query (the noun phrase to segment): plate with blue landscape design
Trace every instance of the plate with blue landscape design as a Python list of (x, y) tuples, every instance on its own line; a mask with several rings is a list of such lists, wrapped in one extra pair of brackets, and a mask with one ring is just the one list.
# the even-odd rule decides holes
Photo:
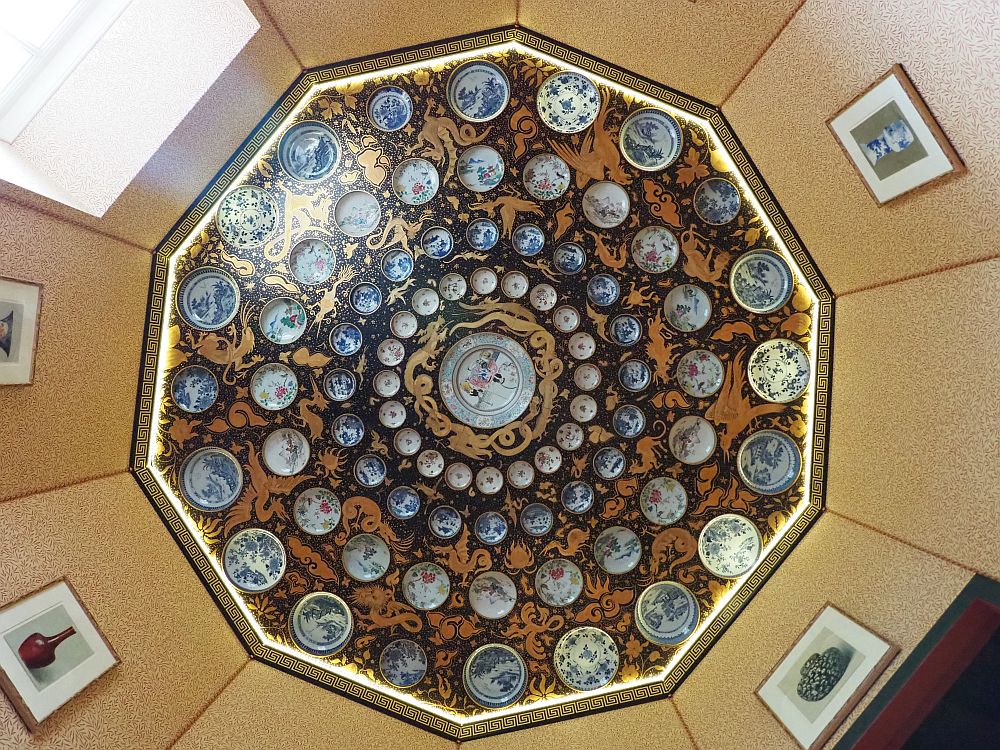
[(217, 212), (216, 220), (218, 229), (223, 239), (228, 246), (239, 249), (249, 249), (263, 245), (274, 235), (278, 227), (278, 205), (272, 194), (268, 191), (256, 186), (241, 186), (231, 191), (222, 199)]
[(723, 514), (709, 521), (702, 530), (698, 543), (699, 556), (704, 566), (710, 573), (723, 578), (737, 578), (749, 572), (757, 563), (763, 547), (763, 543), (760, 533), (750, 519), (738, 514)]
[(218, 397), (219, 389), (218, 383), (214, 374), (206, 368), (198, 365), (182, 368), (174, 377), (171, 386), (171, 394), (174, 401), (181, 409), (189, 413), (201, 413), (213, 405)]
[(731, 182), (722, 178), (710, 178), (703, 181), (696, 190), (693, 203), (695, 211), (700, 218), (711, 225), (723, 225), (735, 219), (741, 207), (741, 199), (737, 187)]
[(369, 119), (378, 129), (388, 132), (397, 131), (404, 127), (412, 117), (413, 109), (412, 101), (408, 93), (396, 86), (383, 86), (375, 91), (368, 100), (367, 111)]
[(284, 574), (286, 563), (286, 554), (281, 541), (271, 532), (257, 528), (248, 528), (235, 533), (225, 545), (222, 556), (223, 567), (227, 576), (236, 588), (248, 593), (257, 593), (269, 590), (278, 584)]
[(662, 111), (652, 108), (645, 108), (632, 113), (624, 122), (620, 131), (619, 143), (622, 154), (629, 163), (643, 171), (659, 171), (673, 163), (679, 156), (683, 140), (681, 128), (674, 118)]
[(222, 510), (233, 504), (242, 491), (244, 480), (242, 466), (234, 456), (223, 448), (207, 447), (196, 451), (187, 458), (182, 466), (179, 479), (181, 493), (185, 500), (194, 507), (207, 512)]
[(510, 705), (519, 699), (527, 684), (527, 669), (524, 660), (514, 649), (501, 644), (491, 643), (480, 647), (473, 652), (466, 661), (463, 670), (463, 681), (466, 691), (475, 702), (486, 708), (500, 708)]
[(475, 60), (463, 64), (454, 70), (450, 75), (447, 87), (448, 102), (454, 111), (464, 119), (473, 122), (486, 122), (498, 116), (506, 106), (510, 97), (510, 84), (504, 72), (495, 64), (480, 60)]
[(238, 311), (240, 299), (239, 288), (230, 275), (220, 270), (209, 267), (203, 267), (188, 274), (179, 284), (176, 299), (177, 310), (186, 323), (194, 328), (204, 331), (213, 331), (222, 328), (234, 319)]
[(341, 156), (340, 141), (330, 128), (322, 122), (314, 121), (303, 121), (293, 126), (282, 136), (278, 150), (278, 160), (283, 169), (292, 177), (303, 182), (316, 182), (328, 176), (339, 164)]
[(329, 592), (317, 591), (306, 595), (299, 600), (292, 611), (289, 620), (289, 628), (295, 644), (303, 650), (318, 656), (329, 656), (338, 652), (348, 641), (353, 630), (353, 617), (349, 608), (341, 598)]
[(357, 581), (368, 582), (376, 580), (386, 573), (391, 563), (391, 555), (387, 544), (379, 537), (372, 534), (357, 534), (349, 539), (342, 550), (342, 561), (346, 572)]
[(737, 456), (737, 469), (740, 477), (750, 489), (760, 494), (771, 495), (782, 493), (790, 488), (798, 478), (802, 465), (802, 460), (800, 450), (790, 436), (775, 430), (761, 430), (754, 433), (742, 443)]
[(666, 581), (661, 581), (648, 586), (639, 597), (636, 608), (636, 625), (641, 634), (650, 642), (660, 645), (673, 646), (678, 645), (688, 639), (698, 626), (700, 615), (699, 606), (695, 597), (689, 589), (677, 583)]
[(383, 677), (391, 684), (400, 688), (408, 688), (412, 687), (421, 681), (427, 672), (427, 659), (426, 654), (420, 645), (411, 639), (398, 639), (389, 643), (383, 650), (379, 659), (379, 666)]
[(771, 313), (784, 306), (792, 294), (794, 283), (792, 272), (787, 263), (778, 254), (768, 251), (755, 251), (743, 255), (734, 263), (730, 275), (730, 288), (738, 304), (748, 311), (761, 314)]
[(538, 90), (536, 97), (536, 103), (539, 115), (544, 123), (553, 130), (560, 133), (570, 134), (579, 132), (590, 126), (597, 118), (601, 105), (601, 96), (595, 84), (588, 78), (582, 74), (570, 71), (561, 71), (548, 77)]
[(619, 666), (619, 653), (613, 639), (604, 631), (594, 627), (586, 626), (572, 629), (561, 637), (554, 650), (553, 660), (558, 676), (566, 686), (574, 690), (585, 691), (597, 689), (609, 683), (617, 674)]

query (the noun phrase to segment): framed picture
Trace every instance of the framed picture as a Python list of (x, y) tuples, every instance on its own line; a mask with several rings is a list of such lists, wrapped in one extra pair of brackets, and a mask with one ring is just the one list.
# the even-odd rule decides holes
[(29, 282), (0, 277), (0, 385), (31, 384), (37, 339), (41, 298), (41, 285)]
[(894, 645), (868, 630), (828, 603), (758, 688), (757, 695), (803, 749), (813, 750), (822, 746), (900, 650)]
[(3, 607), (0, 611), (0, 685), (30, 731), (34, 731), (41, 722), (120, 661), (117, 654), (104, 637), (67, 580), (62, 579)]
[(841, 145), (871, 194), (880, 205), (931, 181), (946, 174), (965, 172), (964, 165), (902, 67), (898, 63), (870, 87), (827, 121), (828, 126)]

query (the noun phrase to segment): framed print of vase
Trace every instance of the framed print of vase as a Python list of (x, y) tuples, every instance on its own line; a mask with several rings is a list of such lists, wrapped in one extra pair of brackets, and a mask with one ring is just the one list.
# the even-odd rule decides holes
[(22, 385), (32, 383), (35, 350), (37, 341), (42, 286), (35, 283), (0, 277), (0, 385)]
[(896, 64), (870, 87), (827, 121), (827, 125), (839, 142), (874, 199), (881, 205), (946, 174), (965, 172), (964, 165), (901, 65)]
[(756, 694), (802, 748), (816, 750), (826, 742), (874, 683), (899, 651), (898, 647), (865, 628), (828, 603), (815, 618), (758, 688)]
[(119, 662), (118, 656), (101, 632), (69, 582), (62, 578), (0, 609), (0, 686), (30, 731), (34, 731), (50, 715)]

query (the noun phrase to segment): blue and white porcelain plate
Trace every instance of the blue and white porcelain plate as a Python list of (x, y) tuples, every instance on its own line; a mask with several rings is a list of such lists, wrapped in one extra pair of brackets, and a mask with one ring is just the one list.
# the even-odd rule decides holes
[(522, 695), (527, 684), (527, 667), (521, 656), (513, 649), (505, 645), (493, 643), (476, 648), (466, 661), (463, 670), (463, 681), (466, 692), (476, 703), (486, 708), (501, 708), (515, 703)]
[(488, 571), (474, 577), (469, 589), (469, 603), (473, 610), (482, 617), (488, 619), (500, 619), (507, 616), (513, 609), (517, 600), (517, 589), (510, 577), (503, 573), (496, 571)]
[(217, 212), (217, 226), (223, 239), (228, 246), (239, 249), (248, 249), (261, 246), (274, 236), (278, 228), (279, 213), (277, 204), (271, 193), (261, 187), (246, 185), (234, 189), (223, 198)]
[(521, 512), (519, 520), (522, 529), (531, 536), (538, 537), (545, 535), (551, 530), (554, 522), (554, 517), (551, 509), (546, 505), (539, 503), (533, 503), (524, 507)]
[(557, 132), (568, 134), (576, 133), (586, 129), (596, 120), (601, 106), (601, 95), (595, 84), (588, 78), (582, 74), (570, 71), (562, 71), (549, 76), (539, 88), (536, 95), (536, 104), (539, 115), (546, 125)]
[(185, 460), (180, 472), (179, 483), (182, 497), (190, 504), (200, 510), (210, 512), (225, 509), (234, 503), (242, 491), (244, 480), (242, 466), (232, 454), (222, 448), (208, 447), (197, 450)]
[(358, 352), (361, 348), (363, 339), (361, 331), (356, 325), (349, 323), (342, 323), (335, 326), (332, 330), (330, 336), (330, 344), (335, 353), (341, 356), (350, 356)]
[(644, 413), (639, 407), (632, 404), (627, 404), (617, 408), (614, 413), (612, 422), (615, 431), (622, 437), (628, 439), (633, 439), (638, 437), (643, 434), (646, 424), (646, 419)]
[(263, 529), (255, 528), (247, 528), (235, 533), (225, 545), (222, 555), (223, 568), (227, 576), (236, 588), (246, 593), (257, 593), (269, 590), (278, 584), (285, 571), (286, 563), (286, 554), (281, 542), (274, 534)]
[(373, 232), (381, 220), (382, 213), (381, 206), (378, 201), (371, 193), (361, 190), (355, 190), (346, 193), (338, 200), (334, 208), (334, 220), (339, 229), (347, 235), (356, 238), (367, 236)]
[(554, 200), (562, 196), (569, 188), (571, 177), (570, 169), (567, 163), (557, 155), (550, 153), (542, 153), (531, 158), (525, 166), (522, 176), (522, 182), (526, 190), (536, 199), (546, 201)]
[(265, 465), (271, 472), (280, 476), (292, 476), (302, 471), (308, 462), (311, 454), (309, 443), (303, 434), (297, 430), (290, 428), (280, 428), (270, 433), (264, 442), (262, 450), (262, 458)]
[(177, 310), (186, 323), (196, 329), (204, 331), (213, 331), (224, 327), (234, 319), (239, 309), (240, 297), (239, 287), (229, 274), (211, 267), (203, 267), (193, 271), (183, 278), (178, 286), (176, 297)]
[(706, 398), (712, 396), (721, 388), (724, 377), (724, 367), (718, 357), (712, 352), (702, 349), (697, 349), (686, 353), (678, 362), (676, 370), (676, 379), (684, 392), (696, 398)]
[(599, 306), (604, 307), (612, 305), (619, 300), (620, 292), (620, 286), (617, 280), (609, 274), (601, 273), (591, 278), (587, 286), (587, 295), (591, 302)]
[(693, 201), (695, 211), (702, 220), (713, 225), (721, 225), (731, 222), (738, 215), (741, 205), (741, 198), (737, 187), (731, 182), (723, 178), (710, 178), (703, 181), (696, 190)]
[(808, 354), (799, 344), (788, 339), (772, 339), (757, 346), (751, 354), (748, 364), (748, 380), (754, 391), (763, 399), (776, 403), (788, 403), (801, 396), (808, 386), (811, 369)]
[(435, 226), (426, 230), (421, 237), (421, 248), (426, 256), (436, 259), (442, 259), (451, 254), (454, 246), (454, 239), (452, 234), (447, 228), (439, 226)]
[(370, 488), (381, 485), (385, 480), (387, 471), (385, 463), (380, 457), (373, 454), (366, 454), (358, 459), (354, 465), (354, 474), (355, 478), (362, 486)]
[(688, 639), (697, 628), (700, 618), (700, 612), (697, 600), (689, 589), (677, 583), (668, 581), (660, 581), (648, 586), (640, 595), (636, 605), (635, 621), (637, 628), (644, 637), (651, 642), (659, 645), (672, 646), (678, 645)]
[(388, 280), (398, 283), (406, 280), (412, 274), (414, 267), (413, 257), (403, 249), (395, 248), (388, 251), (383, 258), (381, 265), (382, 273)]
[(441, 539), (451, 539), (458, 535), (463, 526), (462, 517), (456, 509), (450, 506), (438, 506), (432, 510), (428, 518), (428, 527), (435, 536)]
[(402, 129), (411, 119), (413, 112), (412, 100), (408, 93), (399, 87), (389, 85), (377, 89), (370, 97), (367, 104), (367, 110), (368, 118), (376, 128), (386, 132), (392, 132)]
[(699, 556), (706, 569), (714, 575), (724, 578), (737, 578), (750, 571), (757, 564), (763, 545), (761, 536), (755, 525), (746, 517), (736, 514), (724, 514), (713, 519), (706, 524), (699, 537), (698, 546)]
[(740, 256), (733, 265), (730, 275), (730, 288), (738, 304), (748, 311), (760, 314), (771, 313), (783, 307), (791, 296), (794, 285), (793, 275), (787, 263), (778, 254), (768, 251), (756, 251)]
[(630, 205), (630, 199), (626, 190), (616, 183), (608, 181), (598, 181), (588, 187), (583, 196), (583, 212), (585, 217), (590, 223), (599, 228), (608, 229), (616, 227), (623, 223), (629, 215)]
[(664, 301), (664, 310), (669, 324), (678, 331), (689, 333), (703, 328), (711, 317), (712, 309), (711, 301), (707, 293), (699, 287), (692, 284), (681, 284), (671, 289)]
[(292, 126), (281, 138), (278, 149), (278, 160), (284, 171), (297, 180), (305, 182), (314, 182), (324, 179), (338, 166), (342, 151), (339, 139), (327, 125), (318, 121), (303, 121)]
[(580, 691), (594, 690), (605, 686), (616, 676), (619, 666), (619, 652), (614, 640), (605, 631), (589, 626), (573, 628), (563, 635), (556, 644), (553, 655), (553, 660), (558, 676), (567, 687)]
[(398, 688), (410, 688), (419, 683), (425, 676), (427, 669), (427, 655), (418, 643), (409, 639), (399, 639), (391, 642), (383, 649), (379, 659), (379, 666), (381, 674), (386, 681)]
[(315, 285), (323, 283), (331, 277), (335, 266), (335, 256), (331, 247), (325, 241), (315, 238), (309, 238), (299, 241), (290, 251), (288, 262), (292, 275), (300, 282), (307, 285)]
[(622, 451), (617, 448), (610, 446), (606, 446), (599, 449), (594, 455), (593, 462), (594, 470), (600, 478), (607, 480), (611, 480), (620, 476), (624, 473), (626, 466), (626, 460)]
[(656, 171), (664, 169), (675, 161), (680, 154), (683, 140), (682, 131), (677, 121), (665, 112), (652, 108), (645, 108), (632, 113), (624, 122), (620, 131), (619, 144), (622, 154), (629, 163), (643, 171)]
[(371, 314), (378, 310), (382, 303), (382, 294), (378, 287), (369, 282), (360, 282), (353, 287), (350, 293), (349, 299), (351, 307), (360, 315), (366, 316)]
[(648, 273), (659, 274), (670, 270), (677, 262), (680, 251), (679, 243), (674, 233), (666, 227), (661, 225), (650, 225), (644, 227), (637, 232), (631, 243), (631, 252), (633, 260), (639, 268)]
[(298, 383), (294, 372), (288, 366), (275, 362), (260, 365), (255, 371), (250, 382), (250, 394), (254, 401), (264, 409), (271, 411), (277, 411), (288, 407), (294, 400), (298, 392)]
[(652, 378), (652, 374), (649, 367), (642, 361), (633, 359), (629, 359), (620, 365), (618, 372), (618, 379), (622, 386), (627, 390), (633, 392), (640, 392), (645, 389), (650, 385)]
[(391, 563), (391, 555), (387, 544), (379, 537), (373, 534), (358, 534), (349, 538), (342, 551), (341, 557), (345, 572), (354, 579), (363, 582), (370, 582), (381, 578), (387, 571)]
[(642, 326), (640, 321), (634, 316), (625, 314), (616, 316), (611, 322), (609, 328), (609, 335), (614, 342), (622, 346), (633, 346), (642, 338)]
[(497, 151), (489, 146), (478, 145), (465, 150), (458, 160), (457, 171), (460, 182), (471, 191), (479, 193), (485, 192), (497, 186), (501, 181), (505, 172), (505, 167), (503, 159)]
[(556, 270), (560, 273), (568, 275), (574, 275), (580, 272), (586, 264), (587, 256), (583, 247), (577, 243), (573, 242), (564, 242), (555, 248), (553, 255), (553, 264)]
[(337, 416), (331, 427), (331, 433), (335, 441), (340, 445), (344, 447), (352, 447), (360, 444), (364, 437), (365, 431), (364, 422), (358, 415), (350, 413), (346, 413)]
[(560, 500), (564, 508), (568, 511), (575, 514), (581, 514), (587, 512), (593, 505), (595, 498), (595, 493), (593, 488), (590, 484), (578, 480), (567, 483), (564, 487), (560, 496)]
[(410, 567), (403, 576), (402, 589), (404, 598), (410, 605), (419, 610), (428, 611), (441, 606), (447, 599), (450, 592), (450, 581), (444, 569), (434, 563), (426, 562), (420, 562)]
[(658, 525), (669, 526), (680, 520), (687, 511), (688, 497), (686, 490), (677, 480), (671, 477), (656, 477), (646, 483), (641, 492), (639, 504), (643, 515), (651, 522)]
[(262, 310), (259, 317), (259, 324), (261, 332), (271, 342), (280, 345), (292, 343), (302, 336), (306, 329), (307, 317), (305, 310), (301, 303), (290, 297), (278, 297), (267, 303)]
[(411, 487), (407, 486), (400, 486), (392, 489), (389, 494), (387, 500), (387, 506), (391, 515), (402, 520), (407, 520), (414, 517), (419, 511), (421, 502), (419, 493)]
[(474, 529), (476, 535), (479, 540), (485, 544), (498, 544), (506, 538), (508, 531), (508, 524), (506, 518), (502, 515), (494, 511), (488, 511), (478, 516), (475, 522)]
[(737, 455), (737, 469), (740, 477), (751, 490), (760, 494), (773, 495), (781, 493), (792, 487), (799, 475), (802, 465), (802, 457), (798, 447), (790, 436), (775, 430), (760, 430), (750, 435), (742, 444)]
[(561, 607), (570, 605), (579, 597), (583, 589), (583, 577), (579, 568), (569, 560), (561, 558), (546, 561), (540, 566), (535, 576), (535, 589), (542, 601), (551, 606), (557, 606)]
[(468, 225), (466, 232), (466, 239), (470, 247), (476, 250), (485, 251), (492, 249), (497, 243), (499, 239), (499, 229), (495, 222), (487, 218), (481, 218), (473, 221)]
[(348, 400), (355, 394), (357, 387), (357, 382), (353, 373), (346, 369), (338, 368), (329, 373), (324, 380), (324, 391), (329, 398), (336, 402), (343, 402)]
[(611, 574), (618, 575), (629, 572), (637, 566), (641, 558), (642, 548), (639, 538), (632, 530), (621, 526), (613, 526), (604, 530), (595, 540), (593, 544), (593, 552), (595, 560), (602, 569)]
[(323, 487), (313, 487), (302, 492), (297, 496), (293, 508), (293, 517), (298, 527), (307, 534), (318, 536), (332, 531), (340, 521), (342, 509), (339, 500), (332, 491)]
[(462, 64), (451, 73), (447, 87), (447, 96), (450, 106), (460, 117), (471, 122), (486, 122), (498, 116), (507, 105), (510, 97), (510, 83), (504, 72), (495, 64), (480, 60), (474, 60)]
[(194, 365), (183, 368), (174, 375), (171, 385), (171, 396), (178, 407), (189, 413), (199, 413), (205, 411), (214, 404), (218, 396), (219, 388), (217, 380), (214, 374), (206, 368), (198, 365)]
[(296, 604), (291, 613), (289, 620), (289, 628), (295, 644), (308, 653), (319, 656), (330, 656), (341, 650), (347, 643), (353, 631), (353, 617), (349, 607), (340, 597), (326, 591), (316, 591), (303, 596)]
[(525, 223), (517, 226), (513, 231), (511, 239), (512, 244), (516, 252), (525, 257), (531, 257), (538, 254), (543, 248), (545, 244), (545, 236), (543, 230), (535, 224), (529, 223)]
[(420, 158), (409, 158), (401, 162), (392, 173), (391, 186), (394, 194), (404, 204), (413, 206), (425, 204), (436, 195), (440, 186), (440, 179), (436, 168), (433, 163), (426, 159)]

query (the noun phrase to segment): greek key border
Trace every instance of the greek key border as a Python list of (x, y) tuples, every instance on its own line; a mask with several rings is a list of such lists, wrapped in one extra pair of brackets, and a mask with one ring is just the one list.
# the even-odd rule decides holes
[[(668, 696), (679, 686), (823, 511), (824, 505), (832, 358), (834, 299), (828, 286), (720, 109), (521, 27), (512, 26), (303, 71), (157, 247), (152, 259), (146, 324), (138, 386), (130, 470), (248, 652), (254, 658), (451, 740), (468, 740)], [(256, 634), (181, 517), (157, 483), (149, 467), (149, 448), (154, 419), (153, 406), (169, 258), (313, 86), (394, 66), (424, 62), (442, 56), (466, 52), (511, 41), (616, 82), (710, 122), (819, 300), (816, 324), (817, 367), (813, 411), (812, 474), (807, 508), (672, 670), (659, 682), (576, 699), (462, 724), (351, 681), (271, 647)]]

